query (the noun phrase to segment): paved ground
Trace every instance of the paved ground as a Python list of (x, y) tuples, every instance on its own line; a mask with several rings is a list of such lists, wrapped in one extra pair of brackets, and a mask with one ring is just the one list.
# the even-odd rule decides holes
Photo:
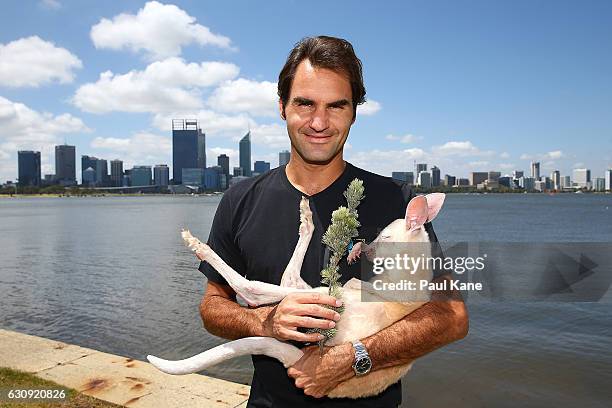
[(6, 330), (0, 329), (0, 366), (7, 367), (35, 374), (40, 377), (77, 390), (85, 394), (114, 403), (130, 407), (145, 408), (210, 408), (245, 407), (250, 390), (249, 386), (195, 374), (183, 376), (173, 376), (162, 373), (148, 363), (56, 341)]

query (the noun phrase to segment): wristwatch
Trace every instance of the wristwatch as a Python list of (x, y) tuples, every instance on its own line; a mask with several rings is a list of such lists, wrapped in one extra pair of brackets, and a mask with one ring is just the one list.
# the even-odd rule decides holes
[(365, 347), (359, 340), (352, 342), (355, 353), (355, 358), (354, 363), (352, 367), (356, 375), (357, 376), (361, 376), (366, 374), (370, 372), (372, 365), (372, 363), (368, 353)]

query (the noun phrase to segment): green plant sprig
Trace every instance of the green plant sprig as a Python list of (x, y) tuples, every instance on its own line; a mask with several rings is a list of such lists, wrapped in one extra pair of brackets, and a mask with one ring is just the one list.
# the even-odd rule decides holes
[[(331, 223), (323, 236), (322, 241), (329, 249), (331, 254), (328, 264), (321, 272), (321, 283), (328, 286), (328, 294), (338, 299), (342, 299), (342, 287), (340, 283), (341, 274), (339, 272), (339, 264), (342, 258), (347, 252), (350, 243), (353, 238), (358, 236), (359, 225), (357, 208), (364, 197), (364, 192), (363, 181), (355, 178), (349, 185), (343, 196), (347, 199), (347, 207), (341, 206), (332, 213)], [(314, 332), (322, 334), (325, 337), (317, 343), (322, 350), (327, 341), (335, 336), (337, 332), (337, 328), (325, 329), (317, 329), (310, 329), (306, 332), (312, 333)], [(323, 305), (341, 314), (344, 310), (344, 306), (336, 307)]]

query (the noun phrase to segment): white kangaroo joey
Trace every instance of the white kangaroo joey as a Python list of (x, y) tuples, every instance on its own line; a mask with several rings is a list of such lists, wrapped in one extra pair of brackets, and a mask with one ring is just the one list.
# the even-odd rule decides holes
[[(416, 282), (423, 280), (432, 281), (433, 271), (424, 267), (408, 274), (402, 269), (388, 269), (366, 282), (352, 277), (342, 288), (344, 311), (336, 324), (337, 332), (325, 345), (332, 346), (365, 338), (385, 328), (404, 317), (428, 301), (429, 295), (428, 289), (420, 290), (413, 301), (395, 300), (392, 294), (374, 290), (371, 283), (373, 279), (396, 283), (405, 278)], [(300, 276), (303, 260), (314, 230), (309, 202), (303, 197), (300, 203), (300, 217), (299, 238), (293, 254), (283, 274), (280, 285), (248, 280), (228, 266), (210, 247), (191, 235), (189, 231), (182, 231), (182, 237), (188, 246), (222, 275), (240, 298), (252, 307), (280, 302), (287, 294), (295, 292), (311, 292), (327, 293), (328, 287), (311, 288)], [(368, 245), (356, 243), (348, 257), (348, 262), (354, 262), (362, 252), (371, 260), (379, 257), (396, 256), (398, 250), (409, 256), (431, 256), (430, 245), (416, 245), (416, 249), (400, 243), (430, 243), (429, 237), (424, 227), (425, 223), (433, 220), (441, 209), (445, 196), (442, 192), (413, 197), (407, 206), (405, 219), (397, 219), (384, 228), (376, 239)], [(148, 355), (147, 359), (156, 367), (165, 373), (178, 375), (197, 372), (221, 362), (238, 356), (256, 354), (265, 355), (277, 359), (287, 368), (291, 366), (303, 356), (303, 352), (291, 344), (269, 337), (247, 337), (220, 345), (184, 360), (170, 361)], [(375, 368), (367, 375), (353, 377), (337, 385), (327, 396), (333, 398), (347, 397), (359, 398), (378, 394), (405, 375), (413, 364), (409, 363), (380, 369)], [(368, 291), (368, 301), (363, 301), (362, 290)], [(370, 301), (377, 296), (380, 301)]]

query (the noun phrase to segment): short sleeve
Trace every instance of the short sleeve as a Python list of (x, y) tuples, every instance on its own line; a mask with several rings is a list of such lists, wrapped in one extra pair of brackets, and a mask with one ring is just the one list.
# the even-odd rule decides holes
[[(235, 236), (233, 230), (233, 212), (231, 206), (230, 196), (226, 193), (221, 199), (216, 211), (207, 243), (213, 251), (231, 267), (243, 276), (245, 268), (239, 249), (235, 243)], [(209, 264), (204, 261), (200, 263), (199, 269), (210, 281), (221, 284), (228, 285), (227, 281)]]

